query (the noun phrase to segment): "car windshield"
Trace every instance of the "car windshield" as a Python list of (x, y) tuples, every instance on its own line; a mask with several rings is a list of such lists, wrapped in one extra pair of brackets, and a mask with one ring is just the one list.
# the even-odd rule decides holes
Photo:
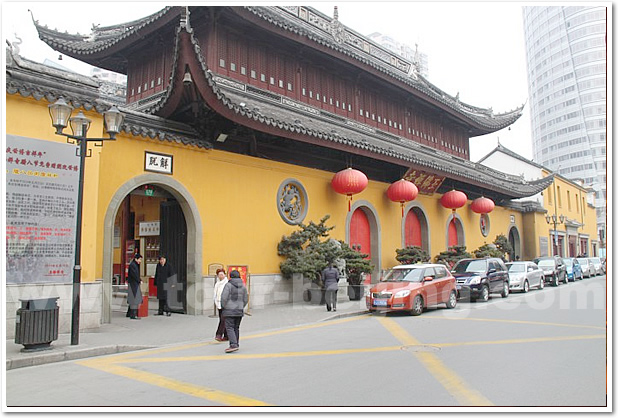
[(508, 268), (508, 271), (511, 272), (516, 273), (525, 272), (525, 265), (523, 264), (507, 264)]
[(578, 259), (580, 264), (584, 265), (588, 265), (588, 260), (586, 259)]
[(423, 268), (411, 268), (409, 269), (393, 269), (387, 272), (387, 274), (383, 277), (381, 281), (386, 282), (404, 282), (402, 281), (411, 282), (421, 282), (423, 278)]
[(481, 272), (481, 273), (486, 271), (487, 262), (484, 260), (468, 260), (464, 261), (461, 261), (456, 264), (453, 270), (456, 273)]
[(552, 260), (541, 260), (537, 263), (539, 267), (554, 267), (554, 261)]
[(573, 263), (574, 262), (570, 259), (564, 259), (564, 263), (567, 267), (571, 267)]

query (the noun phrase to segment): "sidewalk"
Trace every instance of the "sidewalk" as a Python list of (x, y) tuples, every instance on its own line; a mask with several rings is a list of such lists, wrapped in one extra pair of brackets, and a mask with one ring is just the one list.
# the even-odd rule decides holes
[[(157, 303), (150, 300), (148, 316), (138, 320), (132, 320), (126, 317), (126, 309), (113, 311), (111, 324), (103, 324), (96, 330), (82, 330), (79, 335), (79, 345), (71, 345), (71, 334), (59, 334), (59, 338), (51, 344), (51, 349), (37, 352), (21, 353), (23, 345), (15, 343), (14, 339), (6, 341), (6, 370), (57, 362), (164, 346), (186, 343), (212, 340), (219, 320), (211, 314), (199, 316), (176, 314), (169, 316), (155, 316)], [(324, 305), (312, 305), (307, 303), (295, 304), (279, 304), (251, 310), (243, 319), (240, 330), (245, 336), (259, 331), (271, 330), (308, 324), (367, 313), (364, 301), (339, 301), (337, 312), (327, 312)]]

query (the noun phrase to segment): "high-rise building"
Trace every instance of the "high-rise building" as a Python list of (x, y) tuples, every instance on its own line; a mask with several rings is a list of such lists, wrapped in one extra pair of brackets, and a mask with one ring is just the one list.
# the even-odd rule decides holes
[(595, 204), (600, 237), (604, 237), (606, 228), (606, 140), (606, 81), (607, 77), (606, 56), (607, 8), (602, 6), (525, 6), (523, 10), (523, 16), (526, 50), (534, 160), (571, 180), (582, 180), (584, 184), (594, 189), (596, 195)]
[(378, 32), (374, 32), (367, 36), (370, 39), (387, 49), (413, 62), (417, 63), (419, 72), (423, 77), (427, 78), (429, 73), (428, 60), (428, 55), (418, 50), (418, 44), (413, 49), (411, 46), (402, 43), (388, 35), (383, 34)]

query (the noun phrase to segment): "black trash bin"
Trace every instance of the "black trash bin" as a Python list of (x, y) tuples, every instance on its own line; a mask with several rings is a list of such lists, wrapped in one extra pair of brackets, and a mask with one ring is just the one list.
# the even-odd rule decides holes
[(16, 317), (16, 322), (15, 343), (24, 345), (23, 352), (35, 351), (51, 349), (51, 342), (58, 339), (59, 308), (57, 305), (58, 296), (53, 298), (31, 299), (20, 299), (22, 306), (17, 310)]

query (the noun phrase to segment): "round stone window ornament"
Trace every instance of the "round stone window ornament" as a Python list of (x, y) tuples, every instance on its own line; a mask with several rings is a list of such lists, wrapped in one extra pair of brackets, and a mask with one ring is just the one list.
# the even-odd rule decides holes
[(489, 235), (490, 225), (489, 217), (488, 214), (481, 214), (480, 219), (480, 231), (483, 236), (486, 237)]
[(303, 222), (306, 216), (308, 209), (308, 199), (306, 191), (302, 184), (298, 180), (292, 179), (286, 179), (280, 184), (277, 194), (277, 205), (278, 211), (282, 219), (287, 223), (291, 225), (297, 225)]

